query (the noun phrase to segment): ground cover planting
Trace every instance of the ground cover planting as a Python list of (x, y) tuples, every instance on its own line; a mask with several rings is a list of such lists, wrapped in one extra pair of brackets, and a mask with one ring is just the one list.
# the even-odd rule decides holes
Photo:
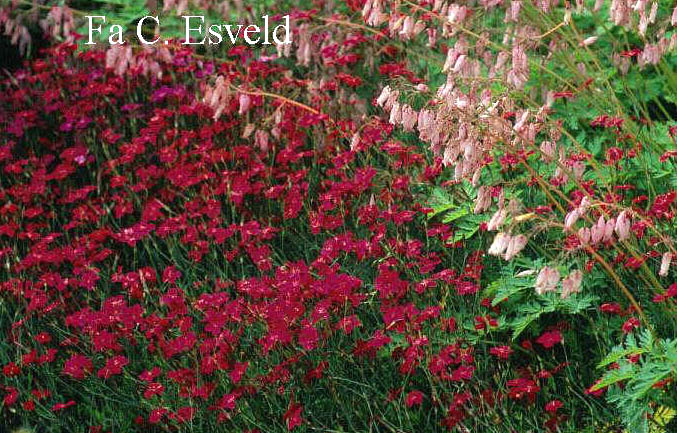
[[(581, 2), (536, 1), (348, 0), (301, 2), (176, 1), (116, 2), (0, 1), (0, 28), (24, 55), (23, 65), (3, 72), (0, 89), (0, 431), (17, 432), (563, 432), (677, 432), (677, 284), (674, 279), (677, 115), (674, 5), (646, 0)], [(204, 16), (205, 23), (256, 23), (266, 14), (278, 25), (289, 15), (291, 44), (185, 44), (182, 15)], [(96, 46), (88, 46), (87, 15), (107, 16)], [(107, 24), (119, 24), (125, 44), (111, 44)], [(37, 33), (49, 40), (48, 48), (36, 49)]]

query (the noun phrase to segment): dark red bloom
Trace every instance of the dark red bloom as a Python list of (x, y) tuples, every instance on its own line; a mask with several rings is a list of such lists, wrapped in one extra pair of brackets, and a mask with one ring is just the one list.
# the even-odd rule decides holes
[(552, 331), (545, 332), (539, 337), (535, 341), (540, 344), (545, 348), (548, 349), (559, 343), (563, 341), (561, 333), (556, 330)]
[(93, 364), (91, 360), (87, 357), (83, 355), (74, 354), (65, 362), (63, 367), (62, 374), (68, 375), (75, 379), (83, 379), (92, 372), (93, 368)]
[(303, 407), (301, 404), (295, 403), (293, 399), (290, 401), (289, 406), (287, 410), (283, 416), (283, 419), (286, 423), (288, 430), (290, 431), (299, 426), (303, 423), (302, 413), (303, 411)]
[(550, 400), (545, 406), (545, 410), (550, 413), (556, 413), (558, 409), (560, 409), (563, 405), (562, 401), (556, 400)]
[(420, 405), (421, 404), (423, 400), (423, 396), (424, 396), (422, 392), (417, 390), (415, 390), (408, 393), (405, 400), (406, 405), (411, 408), (412, 407), (416, 405)]
[(53, 412), (57, 412), (65, 409), (75, 405), (77, 403), (73, 400), (70, 400), (65, 403), (58, 403), (53, 405), (51, 409)]

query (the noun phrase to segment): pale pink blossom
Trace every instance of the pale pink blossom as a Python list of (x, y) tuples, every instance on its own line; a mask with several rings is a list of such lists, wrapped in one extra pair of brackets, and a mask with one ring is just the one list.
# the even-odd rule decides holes
[(594, 245), (602, 241), (604, 237), (606, 228), (606, 222), (603, 216), (600, 216), (596, 224), (590, 229), (591, 233), (591, 243)]
[(163, 0), (163, 12), (167, 12), (173, 9), (176, 9), (176, 15), (181, 16), (188, 8), (188, 0)]
[(506, 218), (507, 214), (507, 209), (498, 209), (494, 214), (490, 220), (487, 225), (487, 231), (493, 231), (498, 230), (503, 224)]
[(106, 68), (112, 69), (116, 75), (121, 76), (128, 70), (133, 59), (132, 47), (128, 46), (124, 47), (119, 45), (112, 45), (106, 52)]
[(604, 235), (602, 241), (606, 243), (611, 242), (612, 240), (616, 222), (615, 218), (610, 218), (606, 223), (604, 231)]
[(207, 86), (203, 99), (204, 103), (212, 108), (215, 113), (213, 117), (215, 120), (218, 119), (228, 106), (230, 99), (231, 93), (229, 89), (228, 84), (223, 76), (220, 75), (216, 80), (213, 86)]
[(556, 153), (556, 142), (546, 140), (541, 143), (540, 149), (541, 153), (541, 158), (545, 163), (551, 162), (555, 159)]
[(582, 161), (575, 161), (572, 165), (572, 170), (575, 178), (580, 181), (582, 179), (584, 172), (585, 174), (586, 167), (585, 163)]
[(255, 134), (255, 146), (261, 150), (263, 152), (267, 152), (269, 149), (269, 133), (263, 130), (257, 130)]
[(477, 195), (475, 202), (474, 214), (478, 214), (482, 213), (490, 206), (491, 202), (491, 192), (489, 188), (485, 186), (481, 186), (478, 190)]
[(394, 102), (390, 111), (389, 123), (396, 125), (400, 123), (402, 115), (401, 104), (400, 106), (399, 102)]
[(311, 34), (308, 23), (302, 23), (298, 28), (298, 33), (297, 37), (298, 45), (296, 52), (297, 64), (304, 66), (309, 66), (311, 59)]
[(251, 107), (251, 98), (248, 94), (244, 93), (240, 93), (238, 99), (239, 105), (239, 109), (238, 114), (241, 115), (245, 114)]
[(512, 55), (512, 68), (508, 73), (507, 78), (507, 82), (518, 89), (522, 89), (529, 78), (529, 74), (528, 59), (523, 47), (517, 43), (513, 46)]
[(638, 63), (641, 68), (648, 64), (653, 65), (658, 64), (663, 54), (663, 53), (659, 45), (653, 44), (647, 44), (642, 52), (638, 58)]
[(53, 38), (63, 38), (68, 40), (72, 39), (71, 33), (75, 28), (73, 16), (71, 10), (66, 6), (53, 6), (45, 18), (40, 21), (40, 26), (45, 33), (50, 35)]
[(542, 295), (547, 292), (551, 292), (556, 290), (557, 285), (560, 279), (560, 274), (557, 269), (546, 266), (539, 273), (536, 280), (535, 285), (535, 290), (538, 295)]
[(610, 17), (612, 21), (615, 25), (627, 25), (630, 20), (630, 12), (631, 10), (627, 0), (612, 0), (610, 8)]
[(627, 215), (627, 211), (623, 210), (616, 219), (615, 232), (621, 242), (629, 238), (630, 234), (631, 222)]
[(579, 208), (577, 208), (565, 215), (564, 226), (564, 230), (567, 231), (573, 228), (574, 224), (577, 222), (581, 215), (581, 212)]
[(579, 229), (578, 233), (578, 237), (580, 242), (582, 246), (585, 246), (589, 244), (591, 240), (591, 231), (588, 227), (584, 227)]
[(413, 131), (418, 119), (418, 112), (414, 111), (412, 107), (406, 104), (402, 107), (401, 120), (402, 126), (405, 131)]
[(651, 24), (655, 23), (658, 9), (658, 3), (653, 1), (649, 16), (649, 21)]
[(449, 23), (454, 24), (459, 23), (465, 20), (465, 19), (468, 14), (468, 10), (466, 6), (461, 6), (454, 3), (449, 6), (447, 17)]
[(587, 46), (591, 45), (597, 41), (598, 40), (598, 36), (592, 36), (583, 40), (580, 45), (583, 46)]
[(414, 31), (415, 19), (411, 16), (407, 16), (404, 20), (398, 34), (404, 39), (407, 40), (414, 36)]
[(581, 286), (583, 275), (582, 271), (576, 270), (570, 273), (562, 282), (561, 298), (564, 299), (568, 297), (574, 293), (580, 293)]
[(427, 30), (428, 40), (427, 46), (431, 48), (436, 46), (437, 42), (437, 36), (438, 34), (437, 29), (432, 28), (428, 28)]
[(511, 260), (524, 249), (528, 241), (528, 239), (525, 235), (521, 234), (511, 238), (506, 249), (505, 253), (503, 257), (507, 262)]
[(386, 85), (382, 90), (379, 96), (376, 101), (376, 104), (381, 107), (383, 107), (386, 102), (389, 98), (391, 93), (391, 89), (390, 86)]
[(668, 275), (668, 273), (672, 260), (672, 253), (668, 252), (667, 252), (663, 254), (659, 271), (659, 276), (664, 277)]
[(508, 8), (506, 8), (504, 22), (508, 23), (509, 22), (517, 22), (521, 8), (523, 2), (513, 0)]
[(510, 235), (503, 232), (500, 232), (496, 234), (491, 245), (488, 250), (488, 254), (496, 256), (499, 256), (503, 254), (507, 248), (509, 243), (510, 243), (511, 237)]

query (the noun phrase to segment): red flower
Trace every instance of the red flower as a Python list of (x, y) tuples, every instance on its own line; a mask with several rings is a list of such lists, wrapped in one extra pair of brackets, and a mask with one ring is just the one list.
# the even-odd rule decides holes
[(562, 335), (559, 331), (555, 330), (556, 331), (551, 331), (543, 333), (536, 341), (537, 343), (541, 344), (544, 348), (548, 349), (559, 343), (563, 341)]
[(616, 164), (619, 161), (623, 158), (623, 150), (619, 148), (614, 146), (607, 149), (606, 156), (607, 160), (606, 163), (610, 165)]
[(122, 373), (123, 366), (124, 368), (129, 362), (126, 357), (122, 356), (115, 356), (107, 361), (105, 367), (104, 367), (98, 371), (98, 377), (105, 379), (107, 379), (114, 375), (118, 375)]
[(13, 387), (5, 387), (5, 389), (7, 393), (4, 398), (3, 400), (3, 404), (8, 407), (14, 405), (18, 399), (19, 395), (18, 389), (17, 389)]
[(62, 374), (68, 375), (75, 379), (83, 379), (90, 374), (93, 369), (93, 364), (91, 360), (87, 357), (83, 355), (75, 354), (65, 362), (63, 367)]
[(180, 278), (181, 278), (182, 273), (173, 266), (169, 266), (164, 269), (162, 276), (162, 281), (165, 283), (173, 284)]
[(336, 73), (336, 78), (340, 81), (341, 81), (350, 87), (354, 88), (359, 86), (363, 83), (361, 78), (344, 73), (338, 73), (337, 75)]
[(58, 403), (52, 406), (51, 410), (54, 412), (57, 412), (67, 408), (75, 405), (77, 403), (73, 400), (71, 400), (65, 403)]
[(301, 192), (299, 185), (293, 185), (285, 196), (284, 201), (284, 214), (283, 216), (285, 220), (296, 218), (299, 214), (302, 208), (303, 204)]
[(405, 400), (406, 405), (410, 408), (414, 406), (415, 405), (419, 405), (422, 403), (423, 399), (423, 394), (421, 391), (415, 390), (408, 393)]
[(169, 415), (169, 418), (174, 420), (180, 423), (184, 423), (189, 421), (193, 419), (197, 411), (195, 407), (187, 406), (186, 407), (182, 407), (177, 410), (177, 412)]
[(50, 342), (51, 342), (51, 336), (46, 332), (41, 332), (34, 337), (36, 342), (40, 343), (41, 344), (46, 344)]
[(6, 377), (14, 377), (19, 375), (21, 370), (20, 371), (20, 367), (13, 362), (11, 362), (4, 366), (3, 367), (3, 375)]
[(166, 408), (160, 408), (152, 410), (149, 416), (149, 420), (148, 420), (150, 424), (155, 424), (159, 423), (162, 419), (163, 416), (169, 412)]
[(354, 315), (350, 315), (352, 316), (342, 318), (337, 324), (336, 327), (344, 332), (348, 335), (352, 333), (353, 329), (362, 325), (359, 319)]
[(530, 402), (534, 401), (537, 393), (540, 391), (540, 387), (533, 381), (528, 379), (522, 378), (510, 380), (507, 383), (508, 387), (510, 388), (508, 396), (514, 400), (520, 400), (526, 397)]
[(158, 367), (153, 367), (153, 369), (151, 370), (146, 370), (139, 375), (139, 379), (143, 381), (150, 382), (162, 374), (162, 370)]
[(156, 382), (153, 382), (149, 383), (143, 395), (145, 399), (150, 399), (154, 396), (157, 395), (161, 395), (164, 393), (165, 387), (160, 383)]
[(558, 409), (562, 407), (563, 403), (561, 401), (557, 400), (550, 400), (545, 406), (545, 410), (550, 413), (556, 413)]
[(631, 332), (634, 329), (640, 327), (640, 320), (634, 317), (631, 317), (622, 325), (622, 329), (623, 333), (627, 334)]
[(303, 421), (301, 415), (304, 407), (300, 404), (295, 403), (293, 399), (290, 402), (288, 409), (283, 416), (283, 419), (286, 423), (288, 430), (292, 430), (296, 427), (301, 425)]
[(600, 311), (606, 313), (619, 315), (621, 312), (621, 306), (617, 303), (605, 303), (600, 306)]
[(513, 351), (509, 346), (505, 345), (504, 346), (500, 346), (492, 347), (490, 350), (490, 354), (494, 355), (500, 359), (507, 360), (509, 357), (513, 352)]
[(247, 362), (243, 362), (245, 363), (235, 363), (234, 368), (229, 374), (229, 376), (231, 380), (234, 384), (238, 384), (240, 382), (246, 371), (249, 363)]
[(314, 349), (317, 345), (318, 340), (319, 336), (317, 329), (312, 325), (308, 325), (301, 329), (299, 336), (299, 344), (306, 350), (310, 350)]

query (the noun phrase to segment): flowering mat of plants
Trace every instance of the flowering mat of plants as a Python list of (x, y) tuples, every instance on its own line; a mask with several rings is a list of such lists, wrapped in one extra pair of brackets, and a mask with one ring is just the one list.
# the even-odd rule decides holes
[[(360, 0), (253, 2), (117, 2), (0, 1), (0, 27), (21, 49), (30, 51), (35, 32), (49, 34), (51, 47), (31, 55), (20, 69), (2, 72), (0, 94), (0, 432), (509, 432), (677, 432), (677, 288), (672, 260), (675, 255), (677, 88), (673, 5), (649, 0), (537, 1)], [(107, 15), (133, 33), (133, 20), (156, 10), (169, 17), (195, 10), (252, 21), (263, 14), (291, 14), (292, 45), (192, 47), (175, 40), (159, 46), (83, 44), (83, 16)]]

